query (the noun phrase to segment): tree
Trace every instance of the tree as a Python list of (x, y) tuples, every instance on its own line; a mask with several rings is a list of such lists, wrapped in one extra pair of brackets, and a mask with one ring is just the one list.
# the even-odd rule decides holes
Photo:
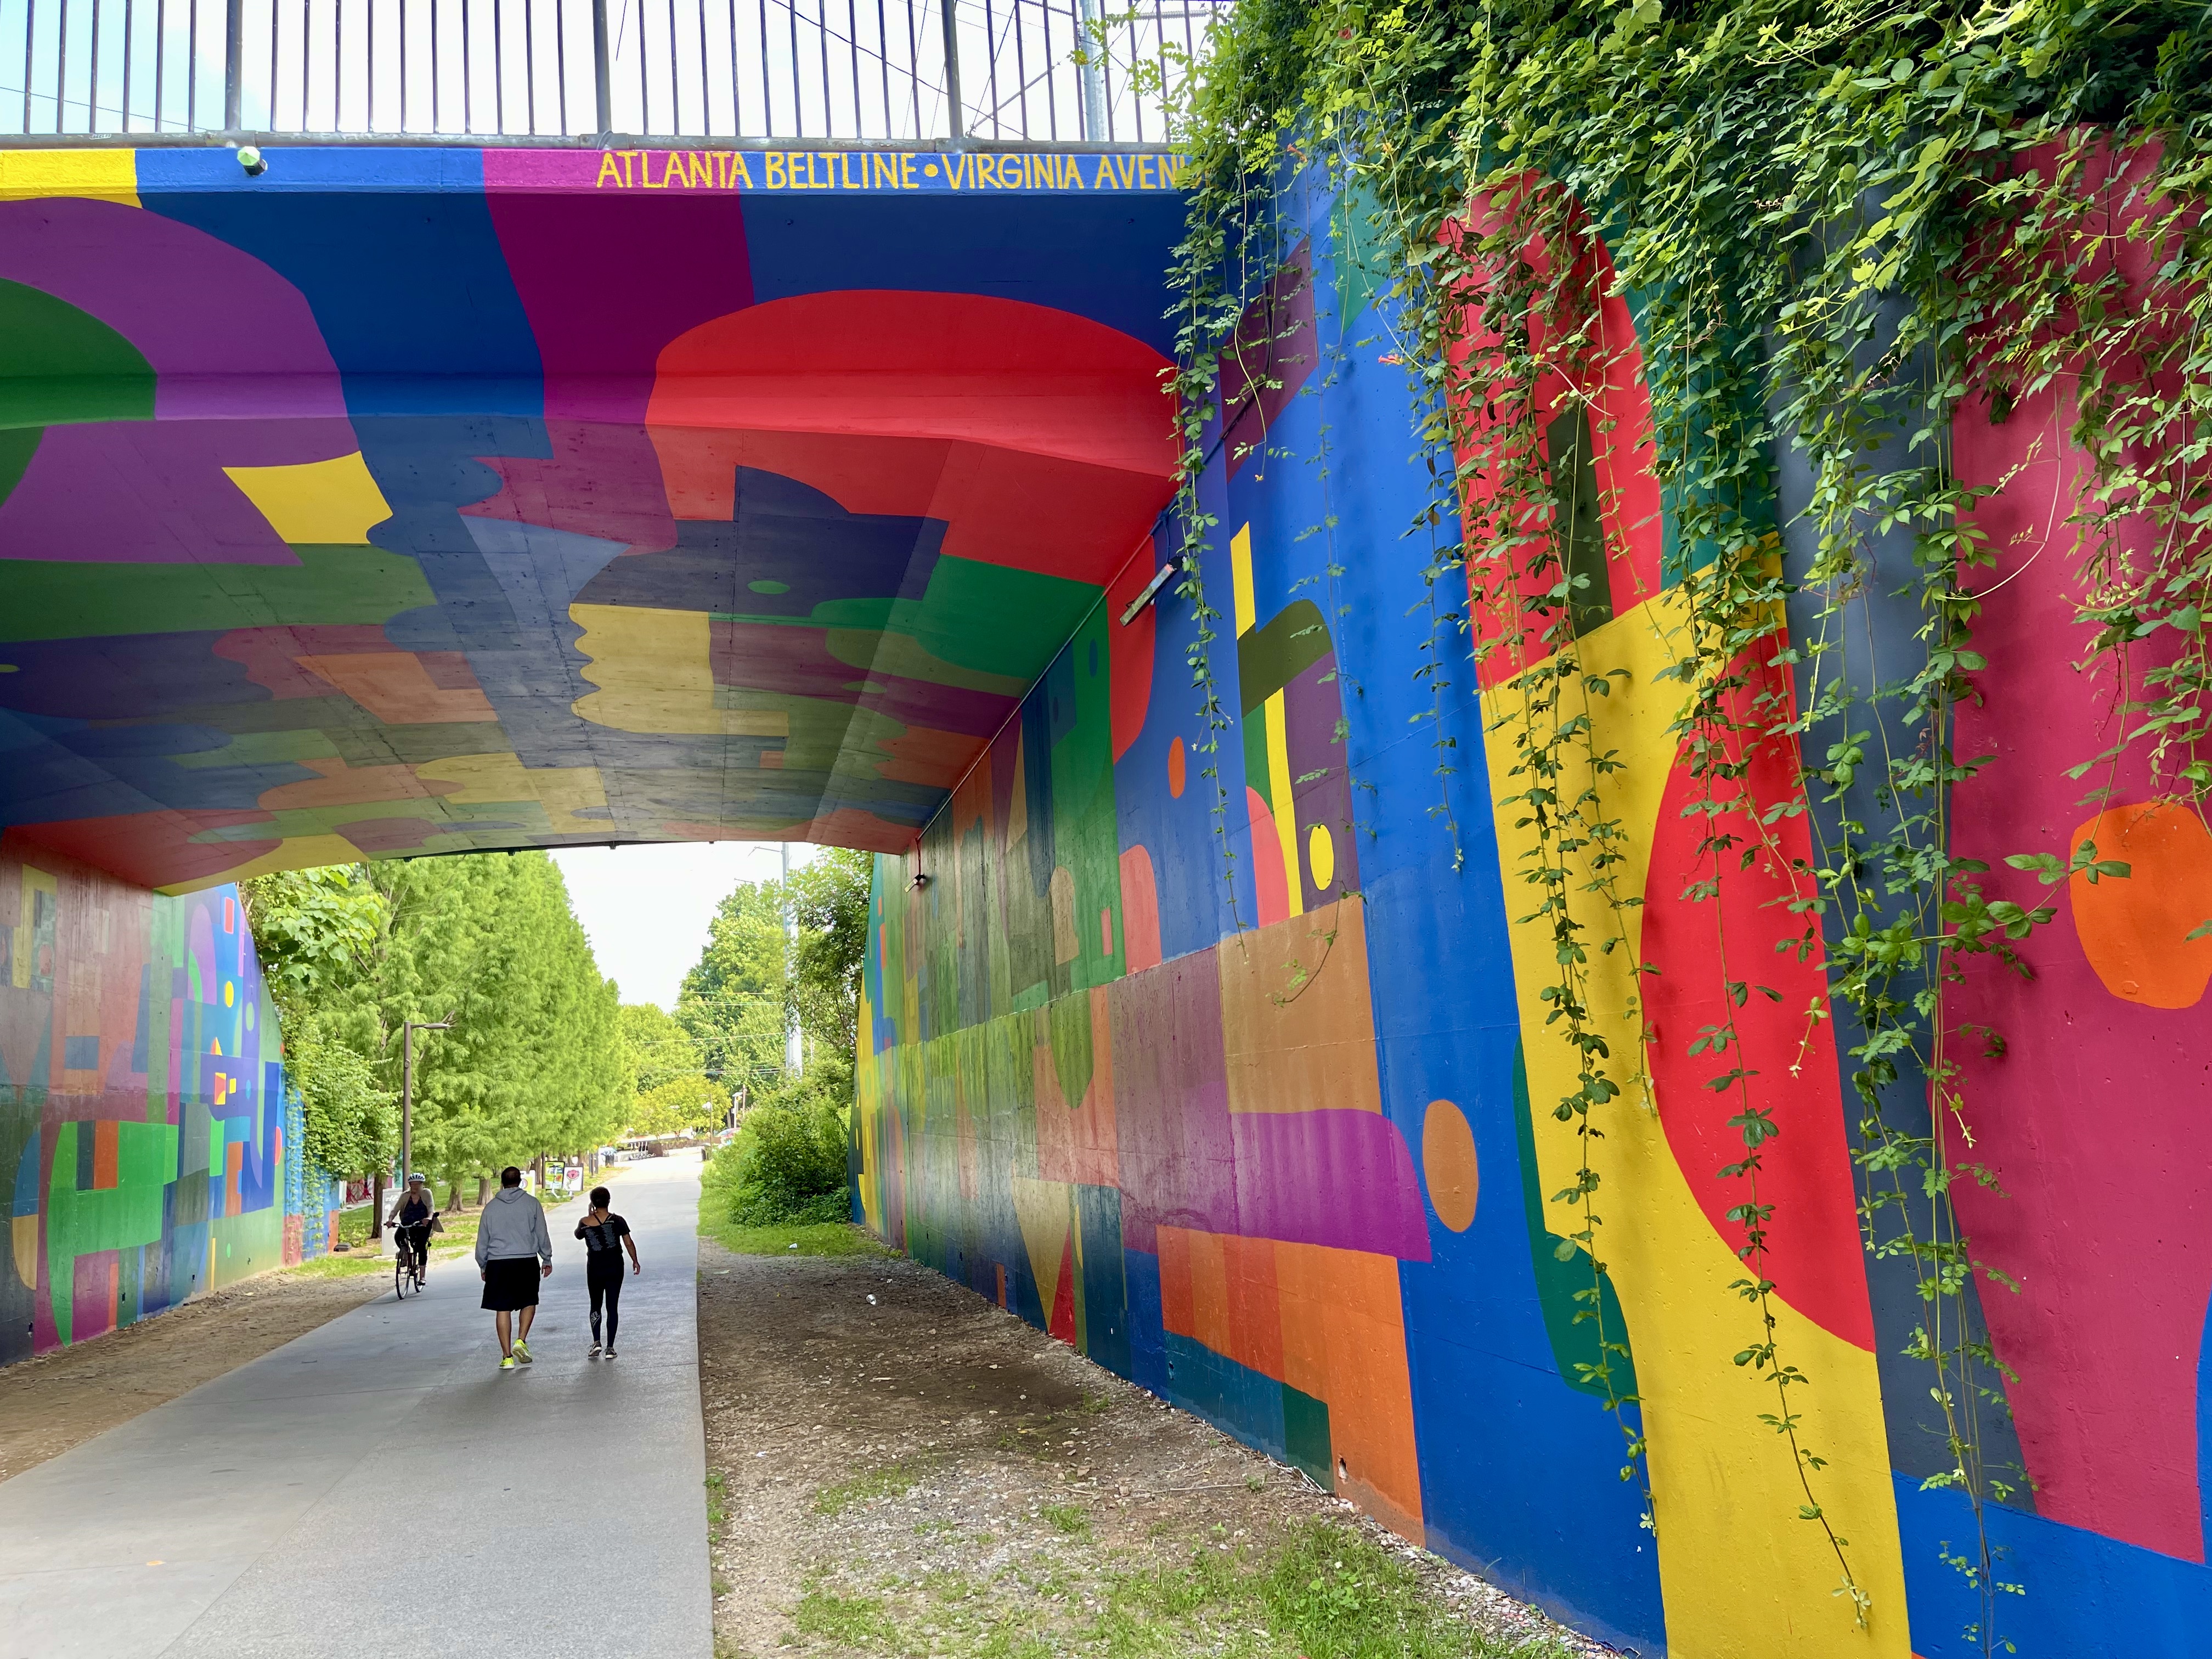
[(874, 858), (870, 853), (829, 848), (791, 878), (791, 902), (800, 932), (796, 980), (801, 1024), (812, 1042), (837, 1050), (849, 1068), (855, 1048), (860, 973), (866, 949)]
[(786, 1013), (792, 993), (787, 982), (787, 940), (782, 911), (781, 882), (740, 882), (717, 908), (707, 945), (681, 986), (675, 1018), (696, 1042), (706, 1070), (718, 1072), (728, 1085), (755, 1085), (782, 1075)]
[(287, 1049), (312, 1109), (309, 1142), (362, 1163), (329, 1165), (343, 1174), (380, 1167), (397, 1143), (374, 1111), (377, 1098), (397, 1098), (404, 1021), (451, 1020), (452, 1027), (417, 1043), (413, 1128), (416, 1163), (449, 1180), (544, 1154), (580, 1151), (609, 1139), (628, 1113), (635, 1093), (629, 1052), (620, 1034), (617, 989), (599, 974), (557, 870), (542, 852), (375, 862), (249, 883), (248, 914), (283, 1023)]
[(668, 1012), (654, 1004), (623, 1004), (619, 1010), (620, 1029), (635, 1073), (637, 1091), (642, 1095), (678, 1077), (698, 1075), (703, 1072), (699, 1046), (690, 1034)]
[(728, 1105), (728, 1092), (720, 1082), (696, 1073), (666, 1079), (650, 1091), (641, 1091), (634, 1100), (628, 1122), (628, 1133), (639, 1136), (682, 1135), (720, 1127)]

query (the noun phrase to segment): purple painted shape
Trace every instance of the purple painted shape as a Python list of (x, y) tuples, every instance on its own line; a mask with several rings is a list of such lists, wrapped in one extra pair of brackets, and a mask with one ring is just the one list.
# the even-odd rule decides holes
[(1109, 989), (1113, 1051), (1115, 1121), (1124, 1247), (1157, 1254), (1156, 1228), (1165, 1225), (1230, 1235), (1237, 1232), (1236, 1142), (1230, 1121), (1217, 959), (1209, 949), (1115, 981)]
[[(196, 228), (138, 208), (72, 198), (0, 203), (0, 277), (40, 289), (103, 321), (135, 346), (156, 373), (155, 418), (160, 421), (211, 417), (343, 421), (347, 413), (337, 371), (303, 295), (265, 263)], [(289, 459), (326, 459), (356, 448), (349, 427), (339, 447)]]
[[(1354, 805), (1348, 768), (1348, 744), (1337, 732), (1342, 714), (1341, 678), (1333, 651), (1296, 675), (1285, 688), (1285, 737), (1291, 777), (1308, 781), (1293, 783), (1297, 847), (1310, 902), (1334, 899), (1358, 889), (1358, 837), (1354, 831)], [(1313, 878), (1310, 831), (1316, 823), (1328, 827), (1335, 854), (1331, 884), (1324, 890)]]
[(1285, 1114), (1232, 1114), (1229, 1112), (1217, 957), (1206, 950), (1125, 978), (1109, 988), (1116, 1134), (1124, 1248), (1156, 1253), (1158, 1226), (1267, 1238), (1428, 1261), (1430, 1249), (1423, 1200), (1409, 1150), (1395, 1126), (1378, 1113), (1336, 1109)]
[(20, 483), (0, 505), (0, 544), (9, 558), (71, 562), (295, 565), (299, 561), (260, 512), (222, 470), (226, 466), (284, 465), (333, 459), (356, 448), (352, 428), (344, 419), (157, 421), (148, 422), (107, 422), (47, 427)]
[(1326, 1109), (1310, 1112), (1237, 1114), (1233, 1118), (1238, 1218), (1244, 1235), (1391, 1255), (1407, 1261), (1428, 1261), (1431, 1255), (1423, 1200), (1408, 1148), (1394, 1123), (1378, 1113)]

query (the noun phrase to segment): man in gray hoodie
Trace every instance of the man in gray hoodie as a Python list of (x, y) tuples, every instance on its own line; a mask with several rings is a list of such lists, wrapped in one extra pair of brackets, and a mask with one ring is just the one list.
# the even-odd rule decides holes
[[(484, 1286), (482, 1307), (495, 1312), (495, 1329), (501, 1352), (501, 1370), (532, 1363), (526, 1340), (534, 1318), (540, 1279), (552, 1273), (552, 1245), (543, 1208), (536, 1199), (522, 1190), (520, 1169), (510, 1165), (501, 1172), (501, 1188), (483, 1211), (474, 1251)], [(514, 1316), (520, 1310), (520, 1330), (513, 1328)]]

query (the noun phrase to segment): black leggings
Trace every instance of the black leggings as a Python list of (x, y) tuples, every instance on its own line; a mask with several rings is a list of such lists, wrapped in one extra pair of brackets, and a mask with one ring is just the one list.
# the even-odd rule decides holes
[(587, 1279), (592, 1328), (595, 1344), (601, 1340), (602, 1304), (605, 1310), (605, 1346), (611, 1349), (615, 1345), (619, 1315), (619, 1300), (622, 1285), (622, 1265), (618, 1259), (611, 1273), (603, 1273), (595, 1265), (587, 1267)]

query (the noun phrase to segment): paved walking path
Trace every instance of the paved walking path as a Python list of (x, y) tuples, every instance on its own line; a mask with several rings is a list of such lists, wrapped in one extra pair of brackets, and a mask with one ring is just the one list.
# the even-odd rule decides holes
[(375, 1652), (540, 1656), (595, 1632), (621, 1651), (667, 1659), (708, 1659), (713, 1645), (696, 1338), (697, 1163), (678, 1158), (633, 1165), (613, 1182), (617, 1208), (635, 1228), (645, 1272), (625, 1284), (620, 1358), (591, 1363), (581, 1244), (570, 1237), (580, 1205), (551, 1212), (556, 1262), (532, 1337), (537, 1364), (502, 1374), (476, 1273), (468, 1260), (436, 1264), (425, 1295), (397, 1304), (388, 1294), (0, 1486), (0, 1659), (312, 1659)]

